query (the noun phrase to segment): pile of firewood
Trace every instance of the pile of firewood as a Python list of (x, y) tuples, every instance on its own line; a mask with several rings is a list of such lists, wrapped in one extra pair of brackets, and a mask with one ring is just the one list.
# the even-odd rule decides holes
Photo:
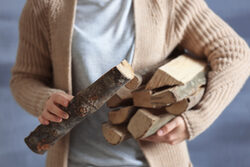
[[(109, 122), (103, 123), (102, 128), (103, 134), (105, 138), (109, 143), (114, 145), (118, 144), (132, 136), (134, 139), (139, 139), (147, 137), (153, 134), (164, 125), (178, 115), (189, 110), (199, 102), (204, 94), (206, 81), (207, 63), (204, 61), (194, 59), (186, 55), (181, 55), (159, 67), (154, 73), (151, 78), (146, 84), (142, 84), (143, 80), (141, 76), (137, 75), (127, 84), (126, 83), (125, 88), (119, 91), (107, 102), (107, 106), (113, 110), (108, 113)], [(134, 91), (123, 91), (126, 89), (132, 90)]]
[(113, 109), (109, 113), (109, 121), (103, 124), (102, 128), (105, 139), (112, 144), (118, 144), (131, 136), (137, 139), (144, 138), (153, 134), (160, 128), (175, 117), (195, 106), (201, 99), (204, 93), (204, 87), (206, 83), (206, 63), (200, 60), (196, 60), (186, 55), (182, 55), (174, 59), (173, 58), (165, 60), (153, 66), (143, 69), (139, 71), (140, 75), (136, 75), (129, 64), (125, 60), (110, 70), (87, 88), (78, 92), (74, 98), (72, 99), (67, 107), (57, 106), (69, 114), (69, 118), (59, 123), (51, 121), (49, 125), (40, 125), (25, 138), (25, 142), (30, 149), (36, 153), (42, 154), (48, 150), (55, 143), (89, 115), (97, 111), (101, 106), (107, 102), (107, 106)]

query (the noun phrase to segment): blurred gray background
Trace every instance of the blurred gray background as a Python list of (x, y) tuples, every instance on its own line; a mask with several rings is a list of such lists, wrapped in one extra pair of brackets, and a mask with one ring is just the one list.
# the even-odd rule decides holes
[[(45, 166), (45, 156), (35, 154), (26, 147), (23, 140), (26, 135), (38, 125), (38, 120), (28, 114), (16, 104), (11, 95), (9, 88), (10, 70), (15, 60), (18, 38), (18, 20), (25, 0), (1, 0), (0, 11), (0, 107), (0, 167), (41, 167)], [(194, 140), (188, 143), (190, 151), (191, 158), (195, 167), (220, 167), (224, 166), (231, 167), (250, 167), (250, 82), (249, 78), (242, 90), (235, 99), (226, 109), (223, 113), (208, 130)], [(250, 0), (219, 0), (206, 0), (210, 7), (228, 23), (250, 44)]]

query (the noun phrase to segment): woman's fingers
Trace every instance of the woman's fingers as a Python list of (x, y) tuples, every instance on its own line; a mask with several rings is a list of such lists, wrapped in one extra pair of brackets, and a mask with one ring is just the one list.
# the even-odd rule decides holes
[(60, 93), (56, 93), (52, 95), (51, 98), (51, 99), (54, 103), (59, 104), (65, 107), (67, 107), (70, 101), (71, 99), (72, 101), (73, 96), (71, 95)]
[(176, 118), (174, 119), (165, 125), (157, 131), (157, 135), (160, 136), (164, 136), (170, 132), (177, 127), (178, 123), (178, 121)]
[(164, 136), (160, 136), (157, 134), (152, 135), (146, 138), (142, 139), (143, 140), (154, 142), (165, 142), (172, 145), (178, 143), (176, 142), (180, 141), (179, 137), (178, 128), (173, 129), (170, 133), (169, 133)]
[(50, 112), (48, 111), (46, 111), (42, 113), (42, 116), (46, 119), (53, 122), (61, 122), (62, 120), (62, 118), (58, 117)]
[(146, 138), (145, 138), (141, 140), (145, 140), (153, 142), (165, 142), (172, 145), (177, 144), (183, 141), (188, 138), (188, 134), (186, 126), (184, 121), (182, 117), (178, 116), (170, 122), (168, 123), (159, 130), (158, 129), (157, 133)]
[(49, 123), (49, 121), (42, 116), (41, 114), (38, 118), (39, 122), (44, 125), (48, 125)]
[(59, 104), (65, 107), (67, 107), (69, 102), (69, 100), (63, 96), (59, 94), (52, 96), (51, 99), (54, 103)]
[(68, 119), (69, 115), (65, 112), (62, 110), (56, 105), (52, 102), (53, 103), (48, 105), (47, 110), (56, 116), (60, 118), (67, 119)]
[(165, 136), (164, 137), (165, 140), (163, 140), (169, 144), (173, 145), (176, 144), (177, 141), (180, 140), (180, 139), (182, 135), (180, 133), (179, 128), (175, 128), (175, 129)]
[(63, 119), (68, 119), (69, 117), (68, 113), (65, 112), (57, 106), (60, 105), (66, 107), (67, 107), (70, 101), (71, 99), (72, 101), (73, 96), (65, 93), (61, 93), (61, 92), (59, 93), (55, 93), (50, 96), (45, 105), (45, 107), (43, 111), (39, 117), (38, 118), (41, 124), (48, 125), (49, 123), (49, 121), (56, 122), (61, 122), (63, 117)]

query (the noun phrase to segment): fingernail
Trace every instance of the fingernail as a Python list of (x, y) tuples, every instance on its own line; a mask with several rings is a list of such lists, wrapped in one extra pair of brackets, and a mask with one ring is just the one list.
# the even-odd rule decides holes
[(68, 114), (64, 114), (64, 119), (68, 119), (69, 117), (69, 115)]
[(163, 135), (163, 131), (161, 130), (159, 130), (158, 133), (159, 136), (162, 136)]

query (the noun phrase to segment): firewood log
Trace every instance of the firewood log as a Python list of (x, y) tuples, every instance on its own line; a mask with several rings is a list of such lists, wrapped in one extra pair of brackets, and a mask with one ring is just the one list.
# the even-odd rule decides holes
[(164, 107), (182, 100), (192, 94), (200, 87), (206, 84), (206, 74), (203, 70), (202, 72), (198, 73), (193, 79), (183, 85), (179, 86), (169, 87), (171, 88), (166, 88), (162, 90), (161, 89), (149, 90), (142, 88), (132, 92), (134, 106), (140, 107), (151, 108), (159, 108)]
[(138, 88), (142, 83), (142, 76), (138, 74), (135, 74), (134, 78), (124, 86), (130, 90), (134, 90)]
[(104, 123), (103, 125), (102, 123), (102, 131), (103, 135), (107, 142), (113, 145), (115, 145), (119, 144), (130, 137), (131, 136), (127, 130), (126, 126), (125, 124), (121, 125), (112, 125), (108, 123)]
[(200, 73), (206, 71), (206, 62), (200, 60), (194, 59), (184, 54), (180, 56), (179, 56), (157, 69), (153, 76), (147, 84), (145, 88), (146, 89), (150, 90), (162, 87), (169, 86), (178, 86), (187, 84), (189, 82), (196, 76)]
[(24, 139), (29, 148), (36, 153), (42, 154), (47, 150), (58, 140), (65, 135), (74, 127), (87, 117), (87, 115), (93, 113), (99, 109), (105, 102), (115, 94), (118, 90), (132, 79), (133, 79), (134, 75), (133, 71), (130, 65), (124, 59), (120, 64), (113, 68), (101, 77), (95, 82), (87, 88), (77, 93), (77, 95), (72, 99), (67, 107), (60, 107), (69, 114), (69, 118), (59, 123), (52, 122), (48, 125), (39, 125), (29, 136)]
[(128, 130), (135, 139), (140, 139), (145, 138), (151, 135), (152, 135), (163, 126), (174, 118), (175, 116), (171, 114), (167, 113), (159, 115), (154, 115), (153, 113), (146, 109), (139, 109), (136, 113), (130, 120), (128, 124)]
[(136, 107), (132, 106), (129, 106), (125, 107), (115, 110), (109, 112), (108, 115), (109, 120), (112, 124), (117, 125), (115, 124), (120, 124), (128, 122), (128, 121), (134, 114), (136, 110)]
[(191, 95), (188, 97), (180, 101), (170, 105), (166, 107), (165, 106), (165, 110), (169, 113), (173, 114), (174, 115), (179, 115), (184, 112), (190, 109), (196, 105), (197, 104), (198, 104), (202, 97), (204, 93), (205, 89), (206, 88), (200, 88), (192, 95)]
[(132, 97), (127, 98), (123, 99), (118, 95), (116, 94), (114, 95), (108, 100), (106, 104), (107, 106), (107, 107), (111, 108), (115, 108), (125, 106), (129, 106), (133, 105), (133, 101)]

